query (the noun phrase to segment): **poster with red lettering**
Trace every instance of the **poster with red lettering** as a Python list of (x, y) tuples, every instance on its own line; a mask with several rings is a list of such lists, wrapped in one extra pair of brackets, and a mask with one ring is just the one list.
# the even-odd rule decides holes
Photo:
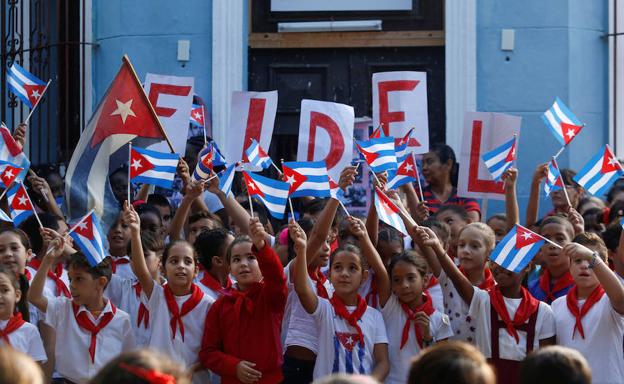
[(459, 164), (458, 195), (463, 197), (484, 198), (499, 200), (504, 200), (503, 182), (497, 182), (493, 180), (491, 175), (482, 159), (483, 154), (501, 145), (515, 134), (520, 135), (521, 117), (498, 113), (482, 112), (466, 112), (464, 120), (464, 127), (461, 151), (458, 158)]
[(278, 95), (278, 91), (258, 92), (250, 92), (236, 91), (232, 93), (231, 114), (228, 133), (225, 137), (225, 143), (219, 143), (220, 147), (224, 150), (224, 156), (229, 163), (246, 160), (244, 152), (248, 147), (253, 139), (260, 143), (261, 147), (268, 152), (271, 142), (276, 114), (277, 109)]
[(419, 154), (428, 152), (429, 148), (428, 108), (427, 99), (427, 81), (425, 72), (403, 71), (374, 73), (372, 79), (373, 115), (373, 125), (375, 129), (381, 125), (386, 136), (392, 136), (396, 138), (402, 138), (411, 128), (415, 128), (409, 143), (412, 153)]
[[(189, 125), (189, 118), (192, 107), (194, 83), (194, 77), (182, 77), (147, 73), (145, 80), (145, 91), (163, 127), (173, 146), (176, 153), (184, 154), (187, 140)], [(150, 149), (163, 152), (170, 152), (170, 147), (163, 141), (149, 146)]]
[(304, 99), (301, 103), (300, 122), (297, 156), (297, 161), (314, 161), (325, 160), (329, 175), (337, 181), (343, 168), (349, 165), (352, 159), (353, 151), (354, 111), (353, 107), (337, 103)]

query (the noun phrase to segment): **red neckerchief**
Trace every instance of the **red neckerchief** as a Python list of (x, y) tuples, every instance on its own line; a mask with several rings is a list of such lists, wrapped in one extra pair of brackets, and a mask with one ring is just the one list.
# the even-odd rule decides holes
[(119, 368), (120, 368), (145, 381), (151, 384), (176, 384), (176, 378), (171, 375), (151, 369), (147, 369), (140, 367), (136, 366), (132, 366), (128, 364), (124, 363), (119, 363)]
[(574, 282), (573, 277), (568, 270), (564, 275), (560, 277), (551, 289), (550, 283), (551, 277), (549, 270), (545, 268), (545, 270), (539, 279), (539, 286), (542, 291), (546, 294), (546, 301), (550, 302), (554, 301), (555, 297), (553, 296), (555, 292), (557, 292), (573, 284)]
[(221, 283), (216, 279), (207, 271), (205, 271), (203, 276), (201, 280), (200, 281), (202, 284), (210, 289), (215, 292), (219, 292), (223, 290), (223, 288), (227, 288), (226, 289), (231, 287), (231, 282), (228, 276), (228, 279), (227, 277), (226, 287), (222, 287)]
[[(48, 270), (47, 277), (53, 280), (56, 286), (56, 295), (59, 296), (63, 295), (68, 298), (72, 298), (69, 290), (61, 278), (63, 270), (61, 263), (57, 263), (54, 273), (52, 270)], [(36, 270), (40, 269), (41, 260), (34, 258), (29, 262), (29, 266)]]
[[(484, 280), (477, 287), (483, 290), (488, 290), (495, 286), (496, 284), (491, 271), (490, 272), (489, 268), (484, 268)], [(464, 276), (467, 277), (466, 273), (462, 267), (458, 268)]]
[(358, 339), (361, 345), (364, 346), (364, 340), (363, 333), (359, 325), (358, 326), (358, 321), (361, 319), (367, 308), (366, 302), (359, 294), (357, 297), (357, 305), (355, 310), (351, 313), (349, 313), (344, 303), (338, 296), (339, 295), (334, 294), (329, 300), (332, 305), (337, 316), (338, 316), (345, 320), (351, 327), (355, 328), (358, 334)]
[(164, 295), (171, 317), (170, 323), (172, 334), (172, 339), (175, 339), (177, 325), (179, 325), (183, 343), (184, 341), (184, 327), (182, 317), (190, 312), (199, 304), (203, 297), (203, 293), (197, 285), (193, 284), (191, 286), (191, 296), (183, 304), (181, 310), (179, 308), (175, 299), (175, 297), (168, 284), (164, 284)]
[(513, 321), (511, 319), (509, 314), (502, 294), (499, 287), (497, 285), (489, 291), (490, 301), (492, 306), (506, 326), (507, 331), (519, 344), (519, 336), (516, 327), (523, 325), (539, 308), (539, 301), (532, 296), (526, 288), (522, 287), (521, 286), (522, 300), (515, 313)]
[(428, 289), (438, 284), (439, 284), (439, 282), (437, 278), (435, 276), (431, 275), (429, 281), (429, 282), (426, 288), (424, 289)]
[(237, 287), (233, 286), (223, 291), (223, 294), (226, 300), (234, 301), (234, 305), (235, 317), (240, 320), (243, 308), (250, 314), (254, 312), (254, 300), (250, 297), (257, 297), (258, 292), (262, 289), (263, 284), (258, 282), (251, 284), (251, 286), (244, 291), (240, 291)]
[(377, 302), (378, 294), (377, 283), (375, 277), (373, 276), (371, 280), (370, 290), (365, 297), (365, 301), (371, 303), (371, 307), (376, 308), (378, 303)]
[(22, 314), (19, 312), (10, 317), (5, 328), (0, 330), (0, 337), (6, 344), (10, 346), (11, 345), (8, 335), (20, 328), (25, 322), (22, 317)]
[(142, 287), (138, 281), (133, 286), (136, 296), (139, 301), (139, 304), (137, 320), (137, 327), (140, 327), (142, 322), (144, 323), (144, 329), (147, 329), (149, 326), (149, 311), (146, 307), (141, 300)]
[(585, 338), (582, 323), (582, 319), (589, 311), (595, 303), (599, 301), (605, 292), (601, 285), (597, 286), (588, 297), (580, 310), (578, 307), (578, 288), (576, 285), (567, 293), (566, 298), (567, 306), (569, 310), (575, 318), (575, 325), (573, 329), (573, 339), (577, 329), (578, 329), (579, 333), (583, 339)]
[(400, 349), (403, 349), (407, 342), (409, 337), (409, 331), (410, 325), (413, 320), (414, 323), (414, 329), (418, 345), (422, 349), (423, 345), (422, 344), (423, 339), (421, 331), (419, 325), (415, 322), (416, 316), (419, 312), (424, 312), (428, 316), (434, 313), (435, 310), (432, 304), (431, 297), (427, 293), (423, 293), (423, 303), (417, 307), (413, 310), (410, 309), (407, 304), (400, 302), (400, 304), (404, 312), (407, 317), (404, 325), (402, 335)]
[(24, 274), (29, 282), (31, 281), (32, 277), (30, 271), (27, 269), (25, 269), (24, 272)]
[(113, 318), (116, 313), (116, 307), (110, 302), (111, 312), (107, 312), (103, 314), (101, 319), (97, 325), (94, 324), (89, 317), (86, 310), (79, 312), (79, 306), (74, 303), (72, 303), (73, 310), (76, 321), (79, 326), (91, 334), (89, 349), (89, 353), (93, 364), (94, 360), (96, 345), (96, 339), (97, 335)]
[(322, 298), (329, 299), (329, 296), (324, 284), (327, 280), (327, 278), (321, 271), (319, 266), (315, 269), (308, 269), (308, 274), (311, 279), (315, 282), (317, 290), (317, 295)]
[(115, 257), (111, 256), (111, 260), (112, 262), (111, 264), (113, 273), (116, 273), (117, 266), (120, 265), (129, 264), (130, 262), (131, 261), (127, 258), (123, 257)]

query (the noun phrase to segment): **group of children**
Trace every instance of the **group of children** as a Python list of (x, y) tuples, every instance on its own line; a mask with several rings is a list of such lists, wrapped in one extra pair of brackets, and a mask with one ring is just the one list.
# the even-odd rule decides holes
[[(578, 350), (587, 358), (596, 383), (624, 381), (624, 249), (617, 205), (624, 185), (616, 184), (607, 207), (599, 200), (584, 197), (582, 189), (564, 172), (572, 207), (554, 191), (552, 195), (554, 210), (539, 222), (537, 218), (539, 187), (545, 168), (540, 166), (535, 174), (526, 225), (549, 241), (527, 267), (517, 274), (487, 260), (497, 242), (520, 220), (515, 192), (518, 171), (512, 168), (505, 173), (506, 212), (481, 224), (477, 202), (458, 197), (451, 183), (455, 160), (449, 147), (438, 146), (423, 157), (423, 173), (429, 185), (420, 197), (410, 183), (385, 194), (400, 208), (407, 236), (381, 222), (373, 204), (365, 219), (341, 211), (337, 199), (297, 201), (299, 220), (281, 223), (270, 220), (262, 206), (246, 203), (247, 195), (229, 196), (220, 191), (218, 177), (204, 182), (190, 181), (188, 166), (180, 167), (185, 195), (175, 211), (162, 195), (140, 192), (132, 202), (123, 201), (119, 217), (107, 234), (110, 257), (93, 267), (65, 234), (68, 228), (56, 209), (41, 207), (42, 230), (33, 216), (18, 228), (4, 227), (0, 232), (0, 342), (23, 352), (42, 365), (47, 379), (60, 383), (86, 383), (123, 352), (145, 347), (160, 351), (189, 372), (194, 383), (305, 383), (336, 372), (369, 375), (385, 383), (406, 383), (412, 358), (425, 349), (450, 338), (474, 344), (493, 365), (500, 383), (517, 383), (520, 363), (530, 352), (555, 343)], [(337, 184), (345, 190), (354, 182), (358, 167), (350, 166), (343, 170)], [(45, 204), (55, 205), (55, 196), (39, 177), (32, 186), (48, 197)], [(223, 208), (210, 213), (204, 200), (207, 193)], [(602, 228), (589, 219), (599, 209)], [(386, 177), (378, 175), (382, 189)]]

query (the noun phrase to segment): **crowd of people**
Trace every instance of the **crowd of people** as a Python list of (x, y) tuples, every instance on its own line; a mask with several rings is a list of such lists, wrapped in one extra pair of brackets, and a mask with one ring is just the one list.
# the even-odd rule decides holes
[[(497, 243), (521, 219), (516, 196), (517, 169), (511, 168), (504, 174), (506, 211), (483, 219), (477, 201), (459, 196), (455, 187), (458, 168), (451, 147), (435, 144), (422, 159), (422, 173), (427, 183), (421, 196), (411, 183), (385, 193), (400, 208), (408, 236), (380, 221), (373, 203), (366, 218), (349, 215), (336, 199), (299, 198), (293, 201), (297, 218), (280, 222), (268, 216), (263, 206), (248, 199), (244, 182), (237, 177), (233, 196), (220, 191), (218, 178), (199, 182), (191, 180), (194, 152), (178, 165), (183, 195), (178, 205), (143, 186), (126, 202), (127, 180), (120, 171), (110, 178), (120, 204), (120, 214), (107, 233), (109, 258), (92, 267), (66, 234), (69, 228), (62, 213), (62, 178), (54, 170), (27, 178), (39, 216), (26, 219), (17, 229), (5, 222), (0, 229), (0, 382), (113, 383), (497, 383), (612, 383), (624, 382), (624, 243), (620, 219), (624, 214), (624, 183), (617, 182), (604, 200), (589, 196), (572, 179), (574, 171), (562, 170), (569, 203), (562, 190), (551, 192), (552, 211), (538, 220), (540, 185), (546, 176), (546, 165), (536, 167), (524, 225), (549, 240), (526, 268), (516, 274), (487, 259)], [(337, 181), (341, 189), (348, 189), (365, 166), (347, 166)], [(375, 183), (383, 189), (387, 175), (378, 174)]]

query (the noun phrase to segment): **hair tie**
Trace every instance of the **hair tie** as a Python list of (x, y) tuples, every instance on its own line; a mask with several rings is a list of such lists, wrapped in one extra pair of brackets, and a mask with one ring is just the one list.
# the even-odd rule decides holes
[(154, 370), (147, 369), (140, 367), (130, 365), (122, 362), (123, 363), (119, 363), (119, 367), (141, 379), (145, 380), (151, 384), (176, 384), (176, 379), (174, 376), (167, 374)]

